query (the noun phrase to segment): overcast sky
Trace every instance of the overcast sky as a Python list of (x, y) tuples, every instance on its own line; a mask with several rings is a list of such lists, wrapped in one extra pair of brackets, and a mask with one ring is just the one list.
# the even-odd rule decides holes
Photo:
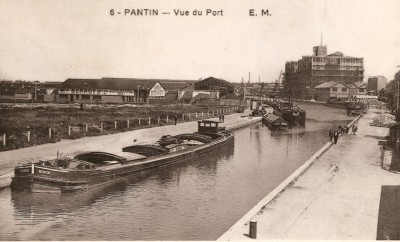
[[(339, 50), (346, 55), (364, 58), (365, 76), (384, 75), (391, 81), (400, 64), (400, 0), (371, 1), (359, 0), (254, 1), (250, 0), (236, 1), (229, 0), (217, 1), (128, 0), (124, 1), (82, 0), (0, 0), (0, 79), (54, 81), (63, 81), (68, 78), (90, 78), (113, 77), (142, 78), (197, 79), (212, 76), (238, 82), (243, 78), (247, 81), (251, 71), (251, 82), (256, 82), (261, 75), (261, 81), (270, 82), (276, 81), (287, 60), (298, 60), (304, 55), (311, 55), (313, 46), (320, 44), (322, 31), (324, 44), (328, 45), (328, 54)], [(159, 16), (124, 16), (124, 9), (139, 9), (158, 9)], [(205, 9), (223, 10), (223, 16), (205, 16)], [(191, 16), (175, 16), (174, 9), (188, 10)], [(192, 16), (194, 9), (203, 10), (203, 16)], [(260, 9), (268, 9), (271, 16), (261, 16)], [(249, 9), (255, 9), (256, 17), (249, 16)], [(111, 8), (122, 14), (109, 15)], [(164, 16), (162, 12), (172, 13)]]

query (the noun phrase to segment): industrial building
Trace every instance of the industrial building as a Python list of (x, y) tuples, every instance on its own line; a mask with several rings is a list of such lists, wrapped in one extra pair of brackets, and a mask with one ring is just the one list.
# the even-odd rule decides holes
[(364, 73), (364, 69), (363, 58), (346, 56), (341, 52), (335, 52), (331, 54), (327, 55), (327, 46), (320, 45), (313, 48), (313, 56), (303, 56), (299, 61), (288, 61), (285, 65), (285, 77), (283, 82), (284, 86), (284, 95), (304, 99), (315, 99), (315, 87), (325, 82), (338, 82), (346, 84), (350, 84), (363, 81)]

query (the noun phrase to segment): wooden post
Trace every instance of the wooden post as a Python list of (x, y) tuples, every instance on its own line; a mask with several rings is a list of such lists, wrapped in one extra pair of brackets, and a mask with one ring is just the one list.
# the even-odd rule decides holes
[(160, 117), (158, 116), (157, 124), (159, 125), (160, 123)]
[(117, 127), (117, 121), (114, 121), (114, 128), (116, 131)]
[[(70, 137), (71, 133), (71, 126), (68, 126), (68, 134)], [(49, 135), (51, 140), (51, 127), (49, 130)]]
[(203, 119), (203, 112), (202, 110), (201, 116)]
[(182, 114), (182, 120), (184, 120), (184, 114)]
[(5, 148), (6, 144), (6, 134), (3, 134), (3, 145)]
[(51, 139), (52, 134), (51, 129), (50, 127), (48, 132), (49, 136), (49, 139)]
[(256, 239), (257, 237), (257, 222), (255, 221), (250, 221), (249, 230), (249, 237), (253, 239)]
[(85, 127), (85, 131), (88, 132), (88, 124), (86, 124)]
[(197, 111), (195, 115), (195, 116), (197, 120), (197, 116), (198, 118)]
[(151, 118), (149, 117), (148, 121), (148, 125), (151, 126)]
[(30, 141), (30, 131), (27, 131), (27, 139), (29, 143)]
[(129, 128), (130, 122), (129, 118), (127, 121), (127, 128)]
[(169, 119), (168, 114), (166, 118), (166, 122), (168, 125)]
[(101, 123), (101, 131), (103, 131), (104, 127), (103, 123)]
[(140, 117), (138, 123), (140, 127), (141, 124), (141, 119)]

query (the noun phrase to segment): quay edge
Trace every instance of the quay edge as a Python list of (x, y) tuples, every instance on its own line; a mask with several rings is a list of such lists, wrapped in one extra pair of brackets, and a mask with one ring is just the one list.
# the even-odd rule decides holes
[[(240, 228), (247, 223), (260, 211), (268, 204), (271, 202), (287, 189), (287, 188), (311, 167), (318, 159), (320, 157), (333, 145), (333, 142), (328, 142), (320, 149), (310, 157), (307, 161), (288, 177), (284, 181), (268, 194), (252, 208), (241, 218), (234, 224), (223, 234), (216, 240), (221, 241), (228, 241), (230, 236), (229, 236), (232, 231), (240, 230)], [(358, 115), (354, 120), (347, 125), (349, 127), (353, 124), (357, 122), (363, 115)]]

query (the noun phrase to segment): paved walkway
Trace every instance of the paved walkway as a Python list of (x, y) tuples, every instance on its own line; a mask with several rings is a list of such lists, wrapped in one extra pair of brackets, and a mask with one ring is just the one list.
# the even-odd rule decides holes
[[(90, 151), (106, 151), (110, 152), (117, 151), (121, 151), (123, 147), (135, 144), (156, 142), (162, 135), (174, 135), (184, 133), (189, 133), (197, 131), (197, 121), (190, 121), (192, 122), (180, 123), (177, 125), (159, 126), (126, 132), (94, 137), (89, 137), (73, 140), (65, 140), (55, 143), (46, 144), (15, 150), (0, 152), (0, 176), (11, 171), (16, 165), (23, 164), (41, 159), (47, 159), (56, 158), (58, 152), (64, 155), (73, 155), (81, 152)], [(241, 123), (248, 122), (250, 118), (243, 118), (238, 112), (230, 115), (226, 115), (224, 124), (221, 126), (236, 126)]]
[[(357, 135), (345, 135), (339, 139), (338, 144), (334, 145), (315, 162), (309, 169), (281, 194), (262, 209), (250, 221), (257, 221), (257, 239), (288, 239), (293, 240), (302, 239), (323, 240), (321, 239), (345, 240), (356, 239), (375, 240), (377, 235), (377, 227), (381, 190), (382, 185), (399, 185), (400, 175), (389, 172), (381, 168), (382, 151), (377, 138), (388, 135), (388, 129), (368, 126), (373, 117), (378, 115), (379, 110), (374, 110), (363, 116), (358, 122), (358, 130)], [(219, 240), (249, 240), (249, 223), (227, 232), (221, 236)]]

